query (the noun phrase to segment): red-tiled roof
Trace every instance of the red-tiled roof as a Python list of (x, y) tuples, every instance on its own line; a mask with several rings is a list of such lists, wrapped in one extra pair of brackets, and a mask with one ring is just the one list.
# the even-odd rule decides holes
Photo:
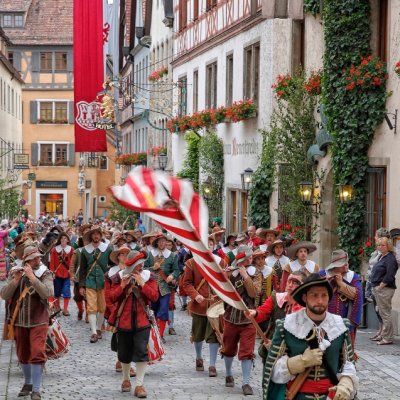
[[(31, 3), (28, 10), (24, 29), (9, 29), (5, 28), (5, 32), (9, 37), (14, 45), (72, 45), (73, 41), (73, 0), (29, 0)], [(0, 0), (1, 3), (13, 4), (15, 0)], [(18, 0), (20, 3), (22, 0)]]
[(6, 11), (15, 12), (25, 12), (28, 8), (32, 0), (0, 0), (0, 12), (8, 12)]

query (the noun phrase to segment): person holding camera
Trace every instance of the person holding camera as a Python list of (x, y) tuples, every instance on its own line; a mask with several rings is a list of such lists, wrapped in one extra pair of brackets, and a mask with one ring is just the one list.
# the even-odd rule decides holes
[(143, 385), (146, 365), (149, 360), (148, 355), (148, 345), (151, 326), (148, 318), (147, 307), (158, 300), (159, 294), (155, 278), (149, 270), (144, 270), (143, 267), (147, 257), (146, 253), (141, 251), (131, 250), (128, 255), (125, 262), (127, 267), (119, 272), (120, 284), (111, 286), (108, 296), (109, 300), (114, 306), (111, 310), (111, 314), (108, 319), (109, 324), (116, 328), (117, 346), (117, 354), (122, 366), (123, 380), (121, 387), (121, 392), (127, 392), (131, 391), (130, 373), (131, 367), (131, 362), (136, 362), (136, 386), (134, 391), (134, 395), (139, 398), (146, 398), (147, 394)]
[(42, 255), (36, 246), (27, 245), (23, 253), (23, 266), (16, 267), (11, 270), (7, 283), (0, 291), (0, 296), (7, 301), (10, 310), (9, 314), (11, 318), (9, 326), (13, 330), (16, 343), (16, 354), (24, 375), (25, 382), (18, 396), (27, 396), (31, 393), (31, 400), (41, 400), (40, 390), (44, 365), (46, 361), (45, 350), (49, 322), (48, 299), (54, 295), (53, 274), (41, 261)]

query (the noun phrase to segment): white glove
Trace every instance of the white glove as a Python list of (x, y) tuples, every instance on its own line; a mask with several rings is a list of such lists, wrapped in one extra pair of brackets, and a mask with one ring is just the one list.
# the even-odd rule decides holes
[(296, 375), (305, 371), (308, 367), (319, 366), (323, 363), (322, 362), (323, 351), (318, 348), (314, 349), (307, 348), (303, 354), (289, 358), (287, 362), (287, 366), (289, 371), (292, 375)]
[(344, 376), (340, 378), (338, 385), (335, 386), (329, 389), (329, 391), (336, 391), (335, 395), (334, 400), (349, 400), (352, 398), (352, 394), (354, 390), (354, 387), (353, 382), (351, 378), (347, 376)]

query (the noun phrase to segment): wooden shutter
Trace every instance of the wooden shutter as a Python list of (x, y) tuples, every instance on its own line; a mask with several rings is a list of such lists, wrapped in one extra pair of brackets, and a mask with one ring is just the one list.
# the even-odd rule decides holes
[(15, 69), (19, 72), (21, 71), (21, 52), (17, 51), (13, 51), (13, 64)]
[(68, 104), (68, 123), (70, 124), (74, 124), (74, 101), (69, 101)]
[(30, 122), (33, 124), (37, 124), (38, 120), (38, 102), (34, 100), (30, 101)]
[(31, 165), (33, 166), (37, 166), (38, 164), (38, 143), (32, 143), (31, 146)]
[(31, 68), (32, 72), (39, 72), (40, 70), (40, 53), (38, 52), (32, 52), (31, 61)]
[(75, 164), (76, 157), (75, 148), (75, 144), (69, 144), (68, 147), (68, 165), (70, 166), (74, 166)]
[(67, 71), (69, 72), (73, 72), (73, 53), (72, 51), (68, 51), (67, 56)]

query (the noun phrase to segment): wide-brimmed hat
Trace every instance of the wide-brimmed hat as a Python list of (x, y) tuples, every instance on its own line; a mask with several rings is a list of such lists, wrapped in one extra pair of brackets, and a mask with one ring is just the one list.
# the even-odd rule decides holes
[(129, 235), (133, 238), (136, 243), (137, 239), (137, 237), (136, 239), (135, 234), (136, 232), (133, 230), (126, 230), (122, 233), (125, 235)]
[(316, 245), (311, 242), (307, 241), (300, 241), (299, 243), (293, 244), (289, 247), (287, 249), (287, 254), (290, 259), (295, 259), (297, 253), (299, 249), (304, 248), (306, 248), (309, 254), (313, 252), (317, 249)]
[(237, 236), (235, 233), (232, 233), (228, 235), (225, 241), (224, 247), (227, 247), (229, 244), (229, 239), (231, 238), (235, 238), (236, 240)]
[(124, 234), (120, 233), (119, 233), (117, 234), (112, 238), (111, 243), (111, 244), (116, 245), (117, 245), (117, 244), (120, 240), (124, 240), (125, 243), (126, 241)]
[(128, 254), (131, 250), (129, 247), (123, 246), (111, 252), (109, 258), (114, 264), (118, 265), (119, 263), (119, 262), (118, 258), (119, 254), (124, 253)]
[(26, 236), (23, 236), (16, 245), (14, 250), (15, 256), (18, 259), (22, 259), (23, 257), (24, 251), (26, 247), (30, 246), (34, 246), (35, 244), (30, 237)]
[(132, 270), (138, 265), (143, 263), (147, 260), (148, 256), (147, 252), (143, 251), (144, 250), (139, 251), (135, 250), (131, 250), (128, 254), (128, 255), (127, 259), (125, 263), (128, 268), (129, 266), (131, 271)]
[(235, 268), (238, 264), (244, 262), (244, 261), (249, 259), (252, 257), (253, 253), (252, 249), (246, 245), (240, 245), (237, 249), (237, 253), (234, 260), (231, 265), (231, 266)]
[(264, 257), (265, 259), (266, 255), (266, 252), (263, 251), (259, 249), (255, 249), (257, 250), (254, 250), (252, 255), (253, 259), (253, 260), (258, 257)]
[(93, 224), (84, 224), (80, 226), (79, 229), (79, 235), (82, 236), (84, 231), (87, 229), (90, 229), (92, 225)]
[(341, 267), (347, 265), (349, 261), (348, 253), (341, 249), (337, 249), (332, 252), (331, 259), (331, 263), (324, 269), (327, 271), (332, 269)]
[(400, 229), (398, 228), (393, 228), (395, 229), (391, 229), (390, 232), (390, 237), (392, 238), (396, 238), (394, 237), (400, 236)]
[(70, 240), (71, 240), (69, 236), (66, 232), (61, 232), (58, 236), (57, 240), (55, 245), (57, 246), (61, 244), (61, 239), (62, 237), (66, 237), (68, 240), (68, 244), (70, 244)]
[(24, 261), (28, 261), (33, 259), (37, 257), (42, 257), (42, 254), (37, 247), (33, 245), (29, 245), (24, 248), (23, 255), (23, 259)]
[(279, 239), (278, 239), (273, 242), (273, 243), (268, 246), (267, 251), (268, 253), (273, 254), (274, 254), (274, 250), (276, 246), (281, 244), (282, 245), (285, 247), (285, 242), (283, 240)]
[(150, 232), (142, 236), (142, 240), (143, 239), (149, 238), (157, 236), (160, 232), (156, 231), (151, 231), (153, 232)]
[(166, 237), (166, 239), (167, 241), (172, 243), (172, 247), (171, 251), (176, 253), (177, 249), (174, 239), (172, 235), (167, 234)]
[(7, 219), (3, 219), (2, 221), (1, 219), (0, 226), (3, 227), (7, 227), (9, 223)]
[(275, 235), (276, 236), (278, 236), (279, 232), (280, 231), (270, 228), (258, 228), (256, 231), (256, 236), (257, 236), (262, 239), (265, 240), (268, 233), (271, 233)]
[(83, 235), (83, 240), (88, 242), (90, 243), (91, 241), (91, 237), (93, 233), (97, 232), (101, 234), (102, 237), (103, 235), (103, 231), (101, 227), (102, 226), (97, 225), (93, 225), (92, 227), (91, 225), (90, 231)]
[(245, 240), (248, 240), (248, 236), (243, 232), (242, 232), (238, 234), (236, 238), (235, 243), (237, 243), (241, 242)]
[(152, 244), (153, 247), (156, 248), (158, 247), (158, 241), (162, 238), (166, 239), (167, 241), (169, 240), (166, 234), (159, 232), (155, 237), (155, 238)]
[(296, 289), (292, 294), (293, 299), (300, 305), (305, 307), (306, 305), (302, 298), (303, 294), (307, 293), (308, 289), (312, 287), (319, 286), (326, 287), (328, 291), (329, 299), (330, 301), (333, 296), (333, 290), (329, 282), (326, 277), (322, 277), (317, 273), (312, 273), (305, 279), (303, 284), (296, 288)]

